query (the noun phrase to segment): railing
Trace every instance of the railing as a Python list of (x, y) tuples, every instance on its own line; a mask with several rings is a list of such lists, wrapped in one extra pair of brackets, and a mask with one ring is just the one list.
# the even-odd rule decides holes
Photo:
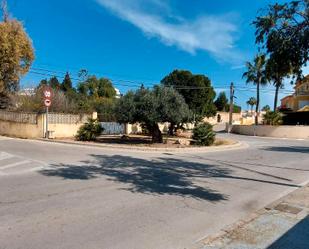
[(17, 112), (16, 112), (0, 110), (0, 120), (7, 121), (23, 123), (36, 124), (37, 124), (37, 120), (38, 114), (36, 113)]
[[(12, 111), (0, 110), (0, 120), (20, 123), (37, 124), (39, 115), (44, 115), (44, 113), (42, 114), (35, 113), (19, 112)], [(91, 116), (91, 114), (71, 114), (53, 113), (49, 113), (48, 118), (49, 123), (52, 124), (72, 124), (85, 123)]]
[(309, 91), (298, 91), (297, 93), (296, 91), (296, 96), (309, 96)]

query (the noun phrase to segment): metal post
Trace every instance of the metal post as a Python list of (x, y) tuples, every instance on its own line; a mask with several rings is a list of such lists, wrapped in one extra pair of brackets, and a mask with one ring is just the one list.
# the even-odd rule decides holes
[(49, 138), (48, 133), (48, 112), (49, 108), (47, 106), (46, 108), (46, 126), (45, 130), (46, 128), (45, 133), (45, 138), (48, 139)]
[(233, 117), (233, 111), (234, 103), (233, 105), (234, 95), (234, 88), (233, 81), (230, 86), (230, 103), (229, 118), (229, 125), (232, 125)]

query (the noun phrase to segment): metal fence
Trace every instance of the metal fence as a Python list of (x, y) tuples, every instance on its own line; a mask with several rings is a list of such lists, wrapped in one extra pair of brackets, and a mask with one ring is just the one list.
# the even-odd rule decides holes
[(49, 113), (48, 118), (48, 122), (51, 124), (73, 124), (82, 123), (86, 123), (89, 117), (90, 119), (91, 115), (85, 114), (75, 115), (77, 114), (69, 114), (53, 113)]
[(113, 135), (124, 134), (125, 132), (125, 126), (124, 124), (120, 124), (116, 122), (100, 122), (103, 129), (104, 129), (103, 134), (109, 135)]
[(38, 115), (39, 114), (35, 113), (15, 112), (9, 111), (0, 110), (0, 120), (7, 121), (23, 123), (36, 124), (37, 124), (37, 119)]

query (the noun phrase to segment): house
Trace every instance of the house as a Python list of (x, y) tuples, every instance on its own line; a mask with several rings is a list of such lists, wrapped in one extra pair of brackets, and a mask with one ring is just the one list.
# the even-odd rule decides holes
[(286, 109), (293, 109), (294, 105), (293, 107), (294, 99), (293, 101), (294, 97), (293, 95), (288, 95), (281, 99), (281, 108)]
[(119, 89), (115, 88), (114, 87), (116, 94), (116, 98), (120, 98), (121, 97), (121, 93)]
[(281, 109), (290, 109), (294, 111), (297, 111), (304, 108), (304, 107), (309, 106), (309, 75), (306, 75), (302, 81), (297, 81), (295, 86), (294, 89), (295, 91), (293, 95), (290, 95), (285, 97), (281, 99)]
[(18, 95), (25, 96), (31, 96), (35, 95), (35, 90), (37, 89), (33, 88), (25, 88), (21, 90), (18, 92)]

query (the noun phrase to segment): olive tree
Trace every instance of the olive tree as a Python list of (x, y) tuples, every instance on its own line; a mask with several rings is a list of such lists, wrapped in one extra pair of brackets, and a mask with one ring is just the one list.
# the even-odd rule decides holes
[(172, 126), (190, 120), (191, 114), (187, 105), (184, 99), (178, 92), (171, 88), (160, 86), (156, 86), (152, 89), (140, 89), (136, 91), (130, 91), (120, 99), (116, 105), (115, 109), (117, 121), (121, 123), (134, 123), (138, 122), (144, 125), (150, 133), (152, 137), (152, 142), (157, 143), (162, 143), (163, 141), (162, 134), (157, 123), (164, 122), (169, 122)]

